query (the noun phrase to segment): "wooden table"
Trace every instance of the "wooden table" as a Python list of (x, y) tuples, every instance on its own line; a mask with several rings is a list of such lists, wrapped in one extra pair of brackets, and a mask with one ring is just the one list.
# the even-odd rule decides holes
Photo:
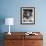
[(8, 35), (6, 31), (4, 34), (4, 46), (43, 46), (43, 35), (39, 32), (34, 32), (32, 33), (37, 33), (39, 35), (25, 35), (26, 32), (11, 32), (11, 35)]

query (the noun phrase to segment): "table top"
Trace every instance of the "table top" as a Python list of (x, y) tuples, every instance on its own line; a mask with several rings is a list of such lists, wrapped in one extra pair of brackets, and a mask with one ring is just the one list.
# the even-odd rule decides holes
[[(43, 39), (43, 35), (39, 32), (31, 32), (33, 33), (28, 35), (24, 33), (28, 33), (26, 32), (11, 32), (11, 35), (9, 35), (6, 31), (4, 34), (4, 39), (16, 39), (21, 40), (19, 39), (23, 40), (21, 39), (28, 39), (26, 40), (30, 39), (28, 40), (33, 39)], [(35, 33), (37, 34), (39, 35), (35, 35)]]

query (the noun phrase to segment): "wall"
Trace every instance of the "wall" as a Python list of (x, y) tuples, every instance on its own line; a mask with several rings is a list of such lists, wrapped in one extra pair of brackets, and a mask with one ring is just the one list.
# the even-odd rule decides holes
[[(9, 17), (13, 17), (15, 19), (15, 23), (14, 26), (11, 27), (11, 31), (21, 31), (24, 32), (22, 31), (27, 31), (31, 32), (32, 31), (36, 31), (45, 32), (46, 30), (46, 5), (45, 7), (46, 1), (44, 0), (34, 0), (36, 1), (32, 0), (1, 0), (1, 15), (0, 16), (2, 17), (6, 17), (4, 18)], [(23, 7), (35, 7), (35, 24), (33, 25), (24, 25), (20, 24), (20, 8)], [(6, 25), (2, 25), (1, 28), (2, 32), (8, 31), (8, 27)], [(24, 29), (25, 30), (23, 30), (23, 29)]]
[[(4, 20), (4, 18), (11, 17), (13, 17), (15, 20), (14, 26), (11, 26), (11, 31), (14, 32), (28, 32), (26, 31), (30, 32), (33, 31), (31, 32), (35, 31), (46, 32), (46, 5), (45, 7), (46, 3), (46, 0), (0, 0), (0, 18)], [(22, 7), (35, 7), (35, 24), (33, 25), (24, 25), (20, 24), (20, 16), (21, 18), (20, 13), (20, 8)], [(8, 32), (8, 25), (7, 27), (4, 23), (2, 24), (1, 22), (0, 27), (0, 32)]]

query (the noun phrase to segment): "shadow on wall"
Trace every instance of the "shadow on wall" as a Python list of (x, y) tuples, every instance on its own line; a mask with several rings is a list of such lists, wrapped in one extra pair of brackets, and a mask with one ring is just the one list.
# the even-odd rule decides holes
[(4, 33), (2, 31), (2, 26), (5, 22), (5, 17), (4, 16), (0, 16), (0, 46), (3, 46), (3, 35)]

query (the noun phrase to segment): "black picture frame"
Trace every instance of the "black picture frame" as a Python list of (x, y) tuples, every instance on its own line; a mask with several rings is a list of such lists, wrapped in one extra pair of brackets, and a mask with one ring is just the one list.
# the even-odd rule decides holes
[(20, 15), (21, 19), (21, 24), (35, 24), (35, 7), (21, 7), (21, 11), (20, 14), (21, 16)]

